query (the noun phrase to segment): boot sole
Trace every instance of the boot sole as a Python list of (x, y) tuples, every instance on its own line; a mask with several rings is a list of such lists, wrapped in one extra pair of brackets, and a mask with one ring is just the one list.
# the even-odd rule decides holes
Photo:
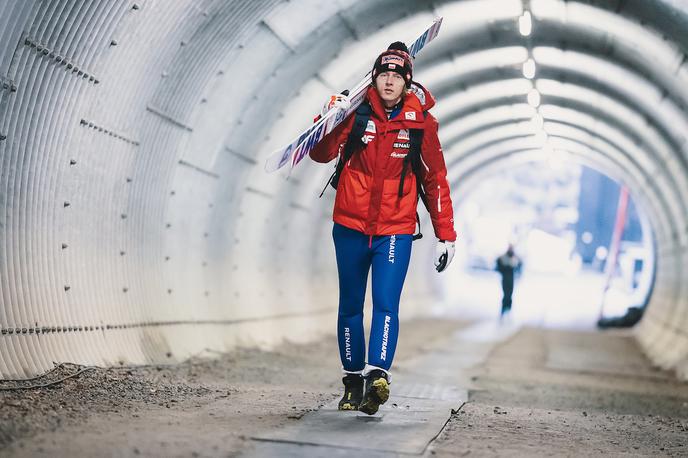
[(345, 403), (338, 406), (338, 410), (343, 411), (353, 411), (358, 410), (358, 406), (355, 404), (349, 403)]
[(378, 410), (380, 405), (385, 403), (389, 398), (389, 383), (383, 378), (375, 380), (372, 384), (372, 388), (370, 391), (368, 396), (364, 396), (364, 399), (358, 410), (370, 415), (375, 414)]

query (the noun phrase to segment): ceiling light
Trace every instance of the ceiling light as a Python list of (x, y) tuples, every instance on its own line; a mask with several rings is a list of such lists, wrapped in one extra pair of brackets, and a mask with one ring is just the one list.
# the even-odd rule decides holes
[(527, 97), (528, 104), (535, 108), (537, 108), (540, 104), (541, 98), (540, 94), (537, 89), (533, 89), (528, 92)]
[(532, 31), (532, 20), (530, 11), (525, 11), (522, 16), (519, 17), (519, 31), (522, 36), (529, 36)]
[(532, 79), (535, 75), (536, 70), (536, 66), (535, 61), (531, 58), (530, 58), (524, 62), (523, 65), (522, 69), (524, 77), (528, 79)]

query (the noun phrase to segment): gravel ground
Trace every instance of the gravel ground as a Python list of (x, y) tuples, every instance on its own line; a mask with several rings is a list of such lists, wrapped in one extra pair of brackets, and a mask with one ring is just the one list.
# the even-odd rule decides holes
[[(180, 365), (152, 367), (90, 369), (55, 385), (36, 389), (0, 391), (0, 456), (18, 456), (231, 456), (251, 445), (250, 436), (288, 423), (340, 396), (341, 376), (335, 337), (308, 345), (284, 345), (272, 352), (242, 349), (210, 359), (194, 358)], [(437, 341), (450, 335), (463, 324), (454, 320), (415, 320), (412, 327), (403, 324), (396, 359), (401, 362), (417, 355)], [(48, 383), (83, 369), (74, 365), (64, 365), (38, 380), (20, 383), (0, 381), (0, 387)]]
[(644, 360), (632, 337), (624, 333), (589, 333), (524, 329), (513, 338), (494, 349), (485, 363), (471, 370), (473, 387), (469, 394), (469, 401), (453, 416), (428, 454), (443, 457), (466, 456), (627, 456), (688, 456), (688, 384), (676, 381), (673, 376), (654, 369)]
[[(0, 391), (0, 455), (4, 457), (45, 456), (234, 456), (255, 446), (250, 437), (298, 421), (306, 413), (340, 397), (339, 364), (334, 337), (309, 345), (285, 345), (273, 352), (243, 349), (211, 359), (195, 358), (177, 366), (100, 369), (88, 370), (51, 387)], [(688, 456), (688, 385), (648, 365), (629, 333), (594, 333), (525, 329), (491, 349), (490, 342), (466, 344), (461, 357), (484, 353), (478, 346), (486, 345), (485, 355), (456, 374), (457, 383), (470, 390), (469, 400), (451, 418), (425, 455), (449, 457), (461, 456)], [(425, 320), (403, 327), (396, 359), (401, 372), (426, 352), (441, 350), (450, 336), (466, 324), (447, 320)], [(41, 379), (27, 383), (48, 383), (83, 369), (76, 366), (64, 365)], [(0, 387), (8, 387), (17, 383), (4, 381)]]

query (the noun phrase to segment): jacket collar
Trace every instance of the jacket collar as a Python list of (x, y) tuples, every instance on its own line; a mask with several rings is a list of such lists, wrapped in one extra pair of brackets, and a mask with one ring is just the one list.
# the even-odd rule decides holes
[[(406, 128), (413, 128), (416, 123), (420, 124), (424, 122), (423, 109), (417, 96), (413, 93), (409, 93), (404, 96), (400, 113), (388, 122), (394, 123), (401, 122)], [(383, 103), (376, 89), (371, 86), (367, 92), (367, 98), (376, 117), (386, 121), (387, 117)]]

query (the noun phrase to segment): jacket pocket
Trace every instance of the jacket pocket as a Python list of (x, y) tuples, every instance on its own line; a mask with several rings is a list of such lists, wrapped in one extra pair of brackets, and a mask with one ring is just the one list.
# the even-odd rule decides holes
[(372, 178), (360, 172), (349, 167), (345, 167), (339, 181), (335, 202), (335, 212), (342, 216), (359, 220), (364, 222), (367, 215), (370, 198), (370, 187)]
[(401, 196), (399, 196), (399, 178), (389, 179), (385, 180), (383, 186), (383, 194), (380, 207), (380, 214), (379, 223), (386, 227), (393, 227), (401, 233), (409, 231), (413, 232), (416, 222), (417, 194), (415, 177), (412, 173), (406, 175)]

